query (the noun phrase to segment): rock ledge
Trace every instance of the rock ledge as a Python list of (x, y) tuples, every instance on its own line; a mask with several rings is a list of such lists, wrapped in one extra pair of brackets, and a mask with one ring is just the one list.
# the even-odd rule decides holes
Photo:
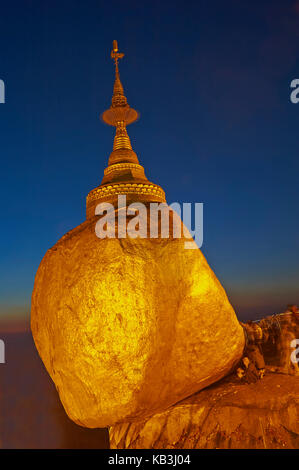
[(251, 384), (242, 384), (238, 382), (231, 376), (199, 392), (145, 421), (119, 425), (110, 428), (110, 447), (120, 449), (124, 448), (131, 449), (153, 448), (168, 449), (196, 449), (211, 448), (215, 449), (240, 448), (254, 449), (259, 448), (279, 449), (284, 448), (299, 448), (299, 377), (269, 373), (261, 380)]

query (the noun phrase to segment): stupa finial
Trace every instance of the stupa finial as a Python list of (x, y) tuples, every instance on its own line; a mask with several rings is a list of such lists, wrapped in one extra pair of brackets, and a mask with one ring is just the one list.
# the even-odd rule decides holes
[(113, 48), (111, 52), (111, 58), (114, 60), (115, 64), (115, 81), (114, 85), (112, 101), (112, 105), (113, 107), (122, 106), (126, 106), (127, 104), (127, 100), (124, 94), (124, 90), (121, 82), (120, 79), (118, 64), (118, 60), (124, 57), (124, 53), (120, 53), (118, 50), (118, 44), (116, 40), (114, 40), (113, 43)]
[(117, 66), (118, 60), (124, 57), (124, 53), (120, 53), (118, 50), (118, 45), (117, 40), (113, 40), (113, 50), (111, 52), (111, 58), (114, 59), (115, 63), (116, 67)]
[(119, 69), (118, 64), (118, 60), (124, 57), (124, 53), (120, 53), (118, 50), (118, 44), (115, 39), (113, 42), (113, 48), (111, 52), (111, 57), (115, 63), (115, 79), (111, 107), (102, 114), (102, 120), (106, 123), (113, 126), (118, 127), (122, 122), (122, 127), (132, 123), (138, 119), (139, 113), (128, 105), (126, 95), (125, 97), (123, 86), (120, 79)]

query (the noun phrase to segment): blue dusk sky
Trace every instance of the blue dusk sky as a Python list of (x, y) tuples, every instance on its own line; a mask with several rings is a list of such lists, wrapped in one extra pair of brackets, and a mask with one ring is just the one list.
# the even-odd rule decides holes
[(282, 311), (288, 303), (299, 303), (299, 218), (298, 213), (299, 133), (299, 105), (290, 101), (290, 82), (299, 76), (299, 0), (158, 1), (118, 1), (14, 0), (1, 3), (0, 20), (0, 78), (5, 82), (6, 102), (0, 105), (1, 215), (0, 317), (28, 315), (35, 274), (44, 253), (67, 231), (80, 224), (85, 219), (85, 198), (88, 192), (100, 183), (113, 144), (113, 129), (100, 122), (99, 114), (110, 106), (114, 74), (110, 53), (113, 39), (117, 39), (125, 58), (120, 62), (120, 73), (129, 104), (140, 111), (140, 120), (128, 128), (133, 147), (150, 180), (162, 185), (168, 202), (204, 202), (204, 239), (202, 251), (224, 287), (240, 319), (253, 318)]

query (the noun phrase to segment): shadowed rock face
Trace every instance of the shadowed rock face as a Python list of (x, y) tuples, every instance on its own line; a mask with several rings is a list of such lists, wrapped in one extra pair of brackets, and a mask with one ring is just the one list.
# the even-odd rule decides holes
[[(239, 370), (240, 362), (233, 373), (219, 382), (180, 402), (161, 413), (153, 415), (150, 419), (111, 427), (109, 432), (111, 448), (176, 448), (180, 449), (225, 448), (299, 448), (299, 388), (298, 363), (294, 364), (292, 359), (296, 346), (291, 347), (290, 342), (299, 336), (299, 314), (286, 313), (265, 318), (257, 323), (249, 322), (243, 325), (246, 331), (247, 345), (243, 354), (248, 358), (257, 374), (245, 370), (245, 377), (240, 377)], [(263, 367), (266, 371), (266, 376), (259, 380), (263, 375), (258, 374), (258, 367)], [(254, 343), (257, 350), (252, 349)]]
[(299, 445), (299, 379), (291, 376), (276, 374), (269, 374), (264, 379), (252, 384), (241, 384), (233, 380), (224, 379), (221, 383), (215, 384), (143, 422), (113, 426), (110, 430), (110, 447), (120, 449), (124, 448), (131, 449), (149, 448), (164, 449), (196, 449), (259, 448), (285, 448), (296, 449)]
[(44, 257), (37, 272), (32, 300), (31, 323), (34, 339), (40, 355), (59, 392), (60, 398), (69, 417), (77, 423), (89, 427), (103, 427), (117, 423), (142, 419), (162, 410), (225, 376), (240, 358), (244, 347), (244, 334), (224, 290), (199, 249), (185, 249), (185, 239), (98, 239), (95, 233), (95, 219), (91, 219), (65, 235)]
[(288, 312), (286, 313), (265, 318), (260, 321), (259, 324), (263, 332), (264, 339), (261, 343), (261, 349), (267, 366), (273, 371), (299, 376), (299, 365), (290, 360), (290, 356), (292, 349), (290, 346), (292, 341), (299, 338), (299, 313), (295, 314)]

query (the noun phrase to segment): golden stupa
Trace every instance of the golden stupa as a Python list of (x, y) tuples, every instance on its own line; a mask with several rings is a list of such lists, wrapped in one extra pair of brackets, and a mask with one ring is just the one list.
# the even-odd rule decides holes
[(128, 104), (120, 78), (118, 64), (118, 59), (122, 58), (124, 54), (118, 52), (118, 48), (117, 41), (113, 41), (113, 48), (111, 55), (115, 62), (115, 79), (111, 107), (102, 114), (102, 119), (106, 124), (117, 127), (113, 146), (113, 150), (109, 157), (108, 166), (104, 171), (104, 176), (100, 186), (91, 191), (87, 197), (87, 218), (93, 217), (95, 213), (95, 207), (100, 202), (108, 201), (115, 204), (119, 194), (125, 194), (128, 203), (137, 201), (148, 202), (165, 202), (165, 193), (161, 187), (153, 183), (149, 182), (145, 175), (144, 169), (139, 163), (138, 158), (131, 145), (130, 139), (127, 133), (126, 126), (136, 121), (139, 115), (137, 111), (131, 108)]
[(56, 386), (63, 405), (70, 418), (80, 425), (91, 427), (101, 427), (144, 419), (172, 405), (225, 376), (242, 356), (245, 341), (243, 331), (223, 288), (199, 249), (185, 249), (185, 238), (97, 238), (94, 228), (99, 218), (95, 208), (102, 201), (115, 204), (119, 195), (127, 195), (127, 202), (165, 202), (165, 195), (161, 187), (148, 181), (132, 147), (125, 127), (137, 119), (138, 113), (128, 105), (119, 76), (118, 61), (121, 56), (115, 41), (111, 57), (115, 60), (116, 74), (111, 107), (102, 116), (103, 121), (116, 127), (114, 146), (101, 184), (87, 195), (87, 220), (63, 236), (45, 255), (37, 271), (32, 298), (31, 325), (36, 346), (45, 365)]

